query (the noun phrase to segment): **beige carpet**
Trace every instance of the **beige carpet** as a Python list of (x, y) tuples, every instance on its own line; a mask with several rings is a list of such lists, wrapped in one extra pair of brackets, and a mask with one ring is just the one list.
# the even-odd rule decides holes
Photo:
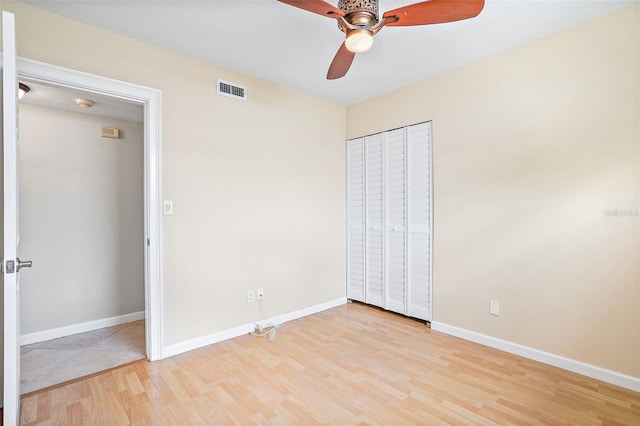
[(29, 345), (21, 346), (21, 393), (24, 394), (82, 377), (134, 361), (146, 358), (144, 320), (133, 322)]

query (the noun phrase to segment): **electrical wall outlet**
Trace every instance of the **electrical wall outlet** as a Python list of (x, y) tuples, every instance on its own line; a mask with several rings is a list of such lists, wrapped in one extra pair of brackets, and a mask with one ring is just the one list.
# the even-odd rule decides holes
[(254, 290), (248, 290), (247, 297), (247, 301), (248, 303), (252, 303), (255, 302), (255, 294)]
[(264, 299), (264, 291), (261, 287), (260, 289), (257, 289), (257, 300), (259, 301), (263, 301)]
[(500, 303), (499, 301), (491, 300), (490, 303), (490, 314), (492, 315), (499, 316), (500, 314)]

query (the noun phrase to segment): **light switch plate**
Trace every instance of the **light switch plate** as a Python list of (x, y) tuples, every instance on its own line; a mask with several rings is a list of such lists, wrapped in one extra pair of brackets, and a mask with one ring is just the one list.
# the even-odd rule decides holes
[(163, 213), (166, 215), (172, 215), (173, 213), (173, 201), (171, 200), (164, 200), (163, 205)]
[(500, 306), (499, 301), (491, 300), (490, 303), (490, 314), (492, 315), (499, 316), (500, 314)]

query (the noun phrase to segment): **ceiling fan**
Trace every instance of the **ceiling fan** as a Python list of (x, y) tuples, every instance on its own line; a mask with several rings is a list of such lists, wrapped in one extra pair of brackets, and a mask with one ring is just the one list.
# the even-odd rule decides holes
[(484, 6), (484, 0), (432, 0), (419, 2), (386, 12), (379, 18), (378, 0), (339, 0), (337, 8), (322, 0), (277, 0), (283, 3), (337, 20), (339, 29), (346, 34), (346, 38), (336, 54), (328, 70), (327, 79), (337, 79), (343, 77), (349, 69), (356, 54), (366, 51), (372, 46), (373, 36), (385, 26), (410, 26), (443, 23), (467, 19), (477, 16), (482, 10)]

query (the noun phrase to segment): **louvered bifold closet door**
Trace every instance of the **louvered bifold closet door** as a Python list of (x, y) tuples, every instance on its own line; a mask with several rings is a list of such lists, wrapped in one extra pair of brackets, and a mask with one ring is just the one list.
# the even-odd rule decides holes
[(386, 241), (385, 250), (385, 268), (386, 292), (385, 309), (406, 315), (406, 236), (405, 232), (406, 208), (406, 173), (405, 128), (384, 133), (385, 161), (385, 228)]
[(366, 302), (376, 306), (383, 307), (384, 297), (384, 246), (383, 223), (384, 190), (383, 169), (383, 151), (382, 136), (378, 134), (365, 137), (365, 201), (366, 231), (365, 248), (365, 260)]
[(408, 267), (407, 288), (408, 294), (407, 315), (431, 321), (431, 272), (430, 268), (431, 246), (431, 127), (429, 122), (407, 127), (407, 160), (408, 232)]
[(365, 302), (365, 210), (364, 159), (364, 138), (347, 141), (347, 209), (348, 213), (347, 220), (347, 249), (348, 253), (347, 274), (347, 286), (348, 298), (359, 301)]

